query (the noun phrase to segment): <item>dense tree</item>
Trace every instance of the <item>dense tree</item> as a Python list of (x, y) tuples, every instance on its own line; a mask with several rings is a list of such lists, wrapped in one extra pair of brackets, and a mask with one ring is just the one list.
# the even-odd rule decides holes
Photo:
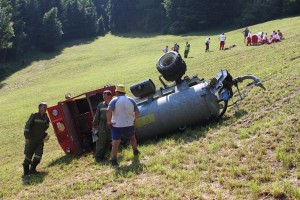
[(97, 25), (98, 23), (98, 34), (102, 36), (105, 35), (106, 30), (105, 29), (104, 21), (102, 15), (98, 20)]
[(6, 59), (6, 51), (10, 48), (12, 47), (13, 43), (12, 44), (12, 39), (14, 35), (13, 25), (12, 14), (12, 8), (10, 2), (7, 0), (0, 0), (0, 59)]
[(67, 1), (63, 1), (63, 21), (62, 19), (64, 35), (63, 37), (66, 39), (73, 39), (86, 37), (95, 36), (98, 30), (98, 18), (95, 5), (94, 4), (91, 0), (65, 0)]
[(50, 51), (54, 50), (57, 45), (59, 44), (62, 34), (62, 25), (57, 16), (57, 12), (58, 12), (56, 7), (54, 7), (44, 15), (42, 23), (42, 33), (40, 39), (40, 43), (39, 43), (41, 48), (46, 51)]
[(24, 0), (15, 0), (17, 1), (13, 1), (14, 12), (13, 16), (14, 26), (15, 36), (13, 41), (13, 45), (14, 53), (17, 58), (23, 55), (23, 54), (28, 46), (29, 46), (26, 40), (27, 36), (27, 35), (25, 32), (25, 24), (24, 18), (26, 11), (26, 1)]
[(276, 18), (278, 18), (282, 16), (282, 0), (255, 0), (251, 1), (248, 1), (242, 13), (242, 15), (240, 23), (242, 25), (249, 25), (262, 22)]
[[(99, 17), (99, 19), (102, 17), (105, 32), (109, 30), (109, 17), (107, 13), (107, 8), (108, 0), (93, 0), (93, 2), (96, 8), (97, 13)], [(99, 28), (101, 31), (100, 27)], [(101, 26), (100, 24), (99, 26)]]
[(166, 20), (164, 6), (163, 8), (162, 2), (164, 1), (160, 0), (150, 0), (152, 1), (146, 0), (139, 0), (137, 6), (136, 4), (136, 9), (138, 13), (138, 17), (137, 26), (138, 30), (148, 32), (157, 32), (161, 31), (163, 27)]
[(138, 15), (138, 11), (136, 7), (138, 0), (109, 0), (108, 5), (108, 13), (109, 17), (110, 29), (113, 32), (126, 32), (135, 31), (137, 28)]
[(300, 0), (283, 0), (283, 14), (287, 15), (288, 14), (299, 14), (300, 10)]
[(95, 36), (98, 31), (98, 18), (95, 5), (94, 4), (92, 1), (93, 0), (83, 0), (82, 5), (82, 12), (84, 16), (83, 29), (84, 30), (83, 35), (85, 37)]
[(84, 21), (84, 16), (80, 9), (81, 9), (81, 6), (78, 0), (65, 0), (67, 1), (63, 1), (63, 20), (62, 18), (63, 30), (64, 33), (63, 38), (66, 39), (76, 39), (82, 37), (82, 29)]
[(26, 3), (27, 1), (26, 9), (24, 13), (24, 20), (26, 25), (25, 28), (25, 32), (28, 36), (27, 35), (28, 43), (31, 48), (35, 48), (37, 45), (41, 32), (40, 28), (42, 24), (42, 20), (43, 14), (41, 13), (40, 4), (39, 0), (27, 0)]

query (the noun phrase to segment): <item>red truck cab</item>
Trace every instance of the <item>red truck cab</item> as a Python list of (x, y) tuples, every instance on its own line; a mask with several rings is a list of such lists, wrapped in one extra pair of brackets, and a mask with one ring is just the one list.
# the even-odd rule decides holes
[(93, 150), (92, 133), (92, 123), (96, 110), (98, 104), (103, 101), (102, 93), (106, 90), (110, 90), (114, 96), (115, 94), (115, 86), (105, 86), (103, 88), (84, 93), (74, 97), (70, 98), (66, 98), (66, 100), (59, 102), (55, 106), (48, 107), (48, 111), (51, 122), (56, 136), (59, 144), (66, 154), (70, 154), (79, 155), (83, 153), (88, 152)]

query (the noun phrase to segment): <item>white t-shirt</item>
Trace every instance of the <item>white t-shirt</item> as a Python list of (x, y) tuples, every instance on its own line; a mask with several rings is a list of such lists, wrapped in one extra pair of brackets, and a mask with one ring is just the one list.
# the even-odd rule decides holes
[(263, 40), (267, 40), (267, 35), (265, 33), (263, 36)]
[(257, 35), (260, 39), (262, 35), (262, 32), (258, 32)]
[(134, 122), (135, 112), (138, 108), (136, 103), (133, 98), (125, 96), (119, 96), (114, 98), (109, 102), (108, 108), (112, 110), (112, 118), (111, 122), (112, 122), (114, 127), (127, 127), (132, 126), (134, 125), (133, 120)]
[(224, 35), (220, 35), (219, 38), (220, 41), (225, 41), (226, 40), (226, 36)]

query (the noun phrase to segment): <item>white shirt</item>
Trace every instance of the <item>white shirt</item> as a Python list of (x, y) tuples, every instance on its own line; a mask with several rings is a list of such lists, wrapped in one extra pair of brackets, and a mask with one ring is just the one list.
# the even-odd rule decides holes
[(208, 44), (210, 43), (210, 39), (208, 38), (206, 38), (205, 43), (209, 43)]
[(260, 39), (261, 38), (262, 32), (258, 32), (257, 35)]
[(263, 36), (263, 40), (267, 40), (267, 35), (265, 33)]
[(222, 35), (219, 36), (219, 40), (221, 41), (225, 41), (226, 40), (226, 36), (222, 34)]
[(114, 127), (127, 127), (132, 126), (134, 125), (133, 120), (134, 122), (135, 113), (134, 111), (138, 110), (136, 102), (130, 97), (124, 96), (119, 96), (114, 98), (109, 102), (108, 108), (112, 110), (112, 116), (111, 123), (112, 121)]

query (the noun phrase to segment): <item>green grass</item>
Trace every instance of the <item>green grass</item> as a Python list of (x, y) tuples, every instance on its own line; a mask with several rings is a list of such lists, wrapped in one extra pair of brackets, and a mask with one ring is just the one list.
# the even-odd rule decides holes
[[(243, 42), (242, 29), (228, 31), (226, 45), (237, 44), (237, 48), (227, 51), (219, 51), (217, 38), (220, 33), (212, 31), (210, 53), (204, 53), (206, 33), (193, 33), (179, 36), (165, 35), (128, 35), (121, 37), (110, 35), (91, 41), (79, 41), (67, 44), (54, 54), (33, 54), (26, 58), (27, 67), (19, 69), (17, 61), (0, 67), (13, 73), (1, 82), (0, 111), (0, 199), (215, 199), (300, 199), (300, 51), (300, 17), (293, 17), (269, 22), (249, 27), (253, 33), (261, 31), (268, 32), (279, 29), (283, 32), (285, 40), (275, 44), (247, 48)], [(24, 183), (21, 179), (24, 141), (23, 130), (26, 121), (31, 113), (36, 111), (38, 102), (46, 100), (50, 106), (64, 99), (64, 95), (69, 92), (74, 95), (106, 85), (123, 83), (128, 87), (133, 84), (151, 78), (158, 87), (158, 72), (155, 65), (165, 45), (172, 46), (176, 41), (181, 45), (181, 54), (187, 38), (191, 46), (190, 58), (185, 59), (188, 67), (187, 75), (197, 74), (207, 80), (215, 76), (220, 69), (227, 69), (235, 77), (247, 74), (253, 74), (261, 80), (267, 89), (266, 91), (256, 88), (248, 92), (248, 97), (239, 104), (241, 110), (237, 114), (235, 108), (231, 107), (220, 122), (199, 126), (157, 141), (150, 141), (140, 146), (141, 155), (139, 160), (134, 160), (130, 149), (123, 150), (120, 154), (121, 168), (116, 169), (108, 165), (95, 164), (91, 153), (80, 157), (72, 156), (65, 156), (55, 138), (52, 127), (49, 131), (51, 135), (50, 141), (46, 143), (44, 157), (38, 168), (44, 174), (31, 177), (29, 181)]]

